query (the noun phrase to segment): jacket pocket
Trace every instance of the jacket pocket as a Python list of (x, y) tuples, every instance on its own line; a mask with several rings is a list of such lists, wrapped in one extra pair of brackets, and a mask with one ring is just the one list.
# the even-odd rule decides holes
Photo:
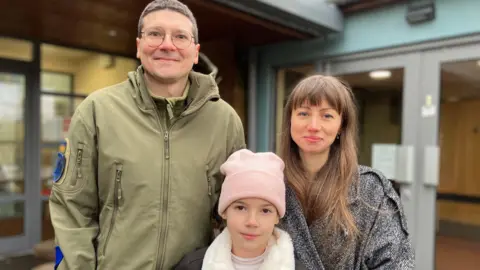
[(89, 162), (91, 158), (91, 154), (85, 154), (88, 149), (85, 149), (85, 144), (81, 142), (77, 142), (75, 145), (71, 145), (67, 139), (63, 155), (59, 155), (59, 159), (55, 169), (57, 174), (61, 174), (61, 177), (54, 184), (53, 188), (57, 189), (64, 192), (74, 193), (82, 189), (86, 184), (90, 175), (91, 169), (89, 166)]
[(113, 208), (110, 223), (105, 241), (103, 248), (103, 255), (105, 255), (106, 251), (112, 232), (114, 228), (117, 214), (119, 206), (123, 198), (121, 183), (123, 170), (123, 165), (120, 163), (116, 163), (115, 169), (114, 184), (114, 189)]
[(76, 186), (77, 182), (83, 178), (82, 169), (83, 157), (84, 145), (83, 143), (79, 143), (77, 147), (75, 159), (75, 163), (74, 176), (72, 177), (71, 186), (74, 187)]

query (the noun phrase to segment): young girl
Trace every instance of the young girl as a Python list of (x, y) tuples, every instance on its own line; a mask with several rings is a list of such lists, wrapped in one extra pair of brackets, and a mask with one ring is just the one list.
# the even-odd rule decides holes
[(191, 253), (185, 256), (176, 268), (178, 270), (276, 270), (283, 270), (304, 269), (303, 267), (295, 263), (293, 245), (290, 237), (284, 230), (274, 227), (285, 214), (285, 188), (283, 171), (284, 163), (279, 157), (272, 153), (254, 153), (246, 149), (242, 149), (232, 154), (226, 162), (220, 168), (225, 177), (220, 196), (218, 210), (220, 215), (226, 222), (226, 227), (221, 234), (217, 236), (209, 247)]

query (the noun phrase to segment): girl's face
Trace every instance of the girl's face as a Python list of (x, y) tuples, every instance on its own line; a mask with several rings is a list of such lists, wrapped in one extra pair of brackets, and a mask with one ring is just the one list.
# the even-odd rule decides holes
[(244, 258), (251, 258), (259, 256), (264, 252), (273, 233), (274, 227), (279, 221), (279, 216), (275, 207), (269, 202), (262, 199), (254, 198), (245, 198), (234, 202), (228, 207), (222, 216), (227, 222), (227, 228), (231, 234), (232, 242), (232, 251), (234, 255)]
[(300, 151), (306, 154), (319, 154), (328, 153), (330, 147), (334, 142), (339, 133), (342, 121), (341, 120), (341, 116), (327, 101), (323, 101), (317, 106), (312, 106), (306, 103), (292, 111), (291, 120), (291, 130), (290, 130), (292, 139), (298, 146)]

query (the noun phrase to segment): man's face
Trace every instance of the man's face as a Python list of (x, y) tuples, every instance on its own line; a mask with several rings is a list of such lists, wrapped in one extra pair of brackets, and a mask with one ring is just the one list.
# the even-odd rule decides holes
[[(193, 25), (191, 21), (185, 16), (177, 12), (166, 10), (161, 10), (150, 13), (144, 17), (142, 33), (141, 37), (136, 39), (137, 47), (137, 58), (139, 58), (147, 74), (162, 82), (174, 82), (187, 76), (194, 64), (198, 63), (198, 55), (200, 48), (200, 44), (195, 44), (192, 33)], [(163, 42), (160, 42), (163, 35)]]

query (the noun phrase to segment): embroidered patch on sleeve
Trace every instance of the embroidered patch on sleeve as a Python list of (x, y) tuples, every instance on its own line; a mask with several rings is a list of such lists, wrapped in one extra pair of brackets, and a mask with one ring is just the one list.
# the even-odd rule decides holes
[(59, 146), (57, 157), (55, 163), (55, 168), (53, 172), (53, 182), (57, 184), (61, 184), (64, 181), (66, 174), (68, 166), (69, 159), (70, 153), (70, 147), (68, 139), (65, 139)]

